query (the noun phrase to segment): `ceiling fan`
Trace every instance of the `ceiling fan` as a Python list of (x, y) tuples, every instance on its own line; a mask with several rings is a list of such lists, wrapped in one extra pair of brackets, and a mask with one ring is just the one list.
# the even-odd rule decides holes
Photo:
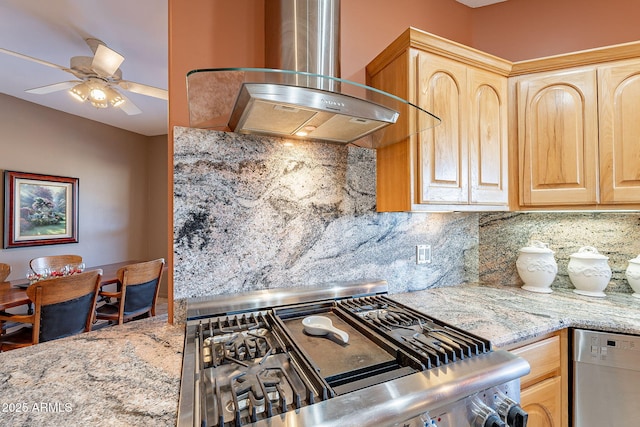
[(26, 90), (27, 93), (46, 94), (68, 89), (71, 94), (79, 101), (87, 101), (97, 108), (117, 107), (129, 115), (141, 114), (141, 110), (129, 99), (115, 88), (116, 87), (127, 91), (161, 99), (168, 100), (168, 94), (166, 90), (122, 79), (122, 73), (119, 67), (125, 59), (122, 55), (109, 48), (100, 40), (88, 37), (85, 41), (94, 53), (94, 57), (82, 56), (71, 57), (69, 68), (23, 54), (0, 48), (0, 52), (14, 56), (68, 72), (75, 76), (78, 80), (67, 81)]

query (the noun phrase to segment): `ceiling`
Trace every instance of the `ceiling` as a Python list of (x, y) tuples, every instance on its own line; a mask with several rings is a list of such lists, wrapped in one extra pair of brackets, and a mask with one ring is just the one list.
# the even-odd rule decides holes
[[(0, 47), (66, 67), (72, 56), (94, 56), (84, 39), (90, 37), (100, 39), (110, 48), (121, 54), (125, 59), (121, 65), (122, 79), (164, 89), (168, 89), (168, 11), (167, 0), (0, 0)], [(129, 116), (117, 108), (97, 109), (87, 102), (81, 103), (73, 99), (66, 90), (42, 95), (25, 93), (27, 89), (77, 79), (70, 73), (0, 52), (0, 92), (17, 98), (144, 135), (151, 136), (167, 134), (168, 124), (168, 101), (117, 89), (142, 110), (141, 114)]]

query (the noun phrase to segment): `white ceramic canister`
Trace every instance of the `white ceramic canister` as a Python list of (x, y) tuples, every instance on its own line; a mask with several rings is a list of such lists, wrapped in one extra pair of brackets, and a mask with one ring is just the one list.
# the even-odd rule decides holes
[(628, 261), (628, 266), (625, 272), (626, 279), (634, 291), (633, 296), (640, 299), (640, 254), (637, 257)]
[(529, 291), (541, 293), (552, 293), (550, 287), (556, 276), (558, 268), (554, 257), (554, 253), (548, 246), (548, 244), (535, 240), (530, 242), (529, 246), (521, 248), (516, 264), (518, 273), (524, 284), (521, 288)]
[(611, 269), (608, 263), (608, 257), (600, 254), (596, 248), (590, 246), (586, 246), (579, 249), (577, 253), (570, 255), (570, 260), (568, 264), (568, 271), (570, 280), (575, 287), (574, 292), (582, 295), (600, 297), (606, 296), (603, 291), (607, 286), (611, 277), (612, 273)]

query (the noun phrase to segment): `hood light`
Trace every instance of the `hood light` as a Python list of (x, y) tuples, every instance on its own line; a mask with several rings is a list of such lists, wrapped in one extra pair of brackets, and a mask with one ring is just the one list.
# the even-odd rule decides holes
[(296, 136), (303, 137), (308, 135), (317, 129), (317, 127), (312, 125), (308, 125), (303, 128), (295, 133)]

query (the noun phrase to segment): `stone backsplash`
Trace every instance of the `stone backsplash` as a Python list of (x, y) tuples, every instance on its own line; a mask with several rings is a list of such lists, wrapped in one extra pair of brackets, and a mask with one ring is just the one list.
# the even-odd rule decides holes
[(611, 280), (604, 293), (615, 292), (631, 293), (632, 291), (625, 278), (625, 272), (629, 260), (640, 254), (640, 212), (625, 213), (603, 212), (559, 212), (545, 213), (525, 212), (521, 213), (488, 213), (479, 215), (479, 275), (480, 281), (520, 287), (523, 283), (517, 273), (515, 264), (521, 247), (527, 246), (530, 240), (537, 240), (547, 243), (555, 253), (555, 258), (558, 265), (558, 273), (551, 287), (564, 288), (573, 288), (568, 275), (567, 268), (570, 256), (584, 246), (593, 246), (602, 254), (609, 257), (608, 261), (612, 271)]
[[(476, 281), (521, 287), (515, 264), (519, 249), (532, 240), (545, 241), (555, 253), (559, 272), (551, 288), (572, 288), (567, 271), (569, 256), (583, 246), (594, 246), (609, 259), (613, 277), (605, 292), (632, 292), (624, 276), (628, 260), (640, 254), (640, 213), (581, 212), (533, 213), (375, 213), (375, 151), (331, 144), (301, 142), (269, 137), (249, 136), (197, 129), (176, 127), (174, 149), (174, 297), (179, 308), (186, 298), (242, 292), (276, 287), (311, 286), (334, 281), (384, 279), (388, 281), (391, 294)], [(432, 247), (432, 264), (415, 264), (415, 246), (429, 243)]]
[[(403, 292), (478, 280), (478, 214), (375, 213), (375, 150), (329, 144), (292, 141), (282, 139), (176, 127), (174, 133), (174, 299), (242, 292), (267, 288), (312, 285), (336, 281), (371, 279), (386, 279), (392, 293)], [(433, 263), (416, 265), (415, 253), (417, 244), (431, 244)]]

